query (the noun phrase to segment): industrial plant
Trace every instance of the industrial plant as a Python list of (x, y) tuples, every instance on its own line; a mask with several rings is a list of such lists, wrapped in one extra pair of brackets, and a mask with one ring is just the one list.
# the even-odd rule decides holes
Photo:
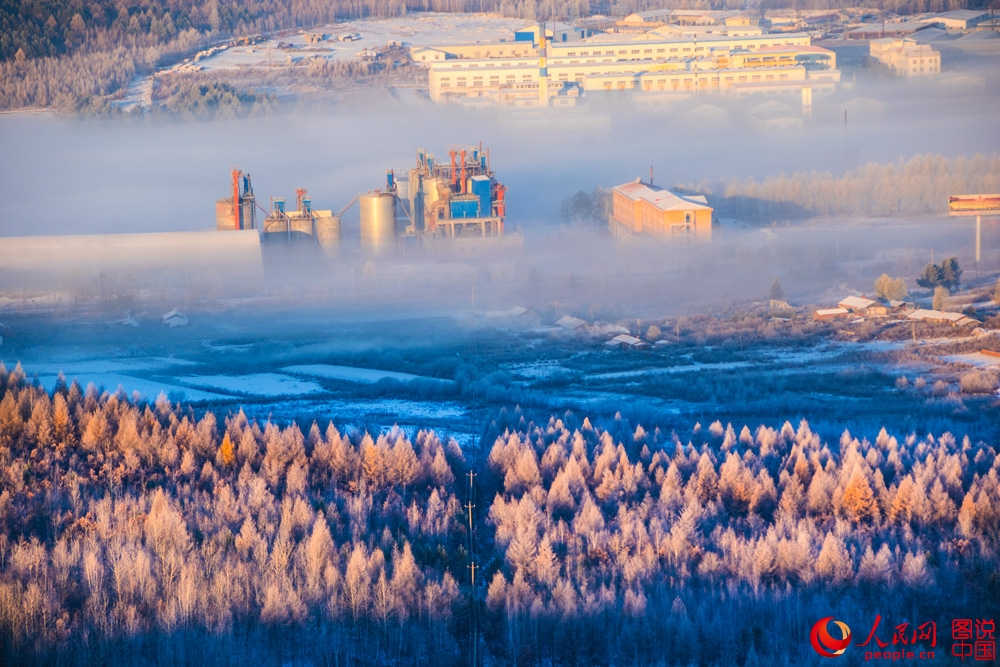
[(813, 90), (830, 90), (841, 80), (834, 51), (814, 45), (808, 33), (764, 33), (760, 27), (726, 24), (714, 30), (678, 30), (673, 26), (639, 22), (619, 31), (582, 37), (588, 31), (549, 29), (543, 25), (516, 32), (514, 42), (467, 45), (448, 45), (415, 49), (412, 58), (427, 65), (429, 97), (436, 102), (479, 100), (512, 105), (572, 105), (582, 94), (633, 91), (647, 93), (690, 93), (721, 92), (743, 93), (788, 91), (802, 96), (804, 109), (810, 108)]
[[(0, 265), (11, 275), (27, 276), (40, 266), (62, 266), (72, 257), (75, 264), (94, 276), (153, 274), (190, 266), (192, 272), (209, 265), (231, 275), (260, 266), (263, 261), (275, 266), (288, 260), (289, 252), (331, 258), (357, 251), (369, 256), (425, 246), (495, 240), (503, 237), (506, 212), (506, 188), (493, 173), (489, 150), (480, 145), (449, 149), (447, 159), (440, 161), (423, 149), (418, 151), (415, 165), (398, 178), (395, 170), (388, 170), (380, 187), (354, 196), (339, 210), (315, 208), (306, 188), (296, 188), (294, 210), (280, 197), (270, 197), (266, 207), (258, 200), (250, 173), (239, 169), (230, 171), (229, 196), (215, 201), (216, 230), (49, 236), (4, 237), (0, 245)], [(344, 216), (357, 203), (360, 223), (345, 231)]]
[[(437, 161), (434, 156), (422, 149), (418, 151), (416, 165), (398, 179), (395, 170), (387, 170), (384, 186), (355, 196), (349, 203), (335, 213), (330, 209), (315, 209), (304, 188), (296, 189), (296, 209), (287, 210), (284, 198), (271, 198), (269, 211), (257, 204), (250, 175), (239, 170), (232, 170), (232, 196), (216, 201), (216, 224), (218, 230), (258, 230), (263, 247), (280, 244), (301, 247), (317, 247), (330, 257), (337, 253), (341, 243), (342, 218), (354, 204), (358, 203), (360, 218), (360, 245), (364, 252), (383, 252), (399, 245), (447, 240), (499, 238), (504, 231), (506, 187), (496, 179), (491, 167), (489, 151), (480, 146), (449, 150), (449, 161)], [(257, 229), (257, 211), (265, 216)]]
[[(311, 241), (330, 255), (336, 251), (340, 237), (340, 216), (329, 210), (314, 210), (305, 188), (297, 188), (296, 193), (296, 209), (288, 212), (283, 198), (272, 198), (270, 210), (259, 209), (265, 216), (259, 230), (260, 239), (262, 243)], [(258, 208), (250, 174), (234, 169), (231, 173), (232, 179), (232, 196), (216, 201), (216, 225), (218, 230), (257, 230), (256, 215)]]

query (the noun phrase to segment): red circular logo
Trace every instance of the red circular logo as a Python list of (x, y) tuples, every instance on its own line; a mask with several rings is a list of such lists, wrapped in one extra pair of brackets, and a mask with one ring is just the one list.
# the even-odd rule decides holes
[[(844, 653), (850, 643), (851, 635), (849, 626), (845, 623), (830, 616), (821, 619), (813, 625), (810, 634), (810, 640), (813, 648), (820, 656), (831, 658), (836, 657)], [(834, 638), (830, 633), (828, 627), (831, 621), (838, 627), (841, 639)]]

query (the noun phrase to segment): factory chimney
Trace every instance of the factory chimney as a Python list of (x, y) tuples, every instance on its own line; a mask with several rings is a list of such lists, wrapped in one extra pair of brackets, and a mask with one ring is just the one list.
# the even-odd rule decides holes
[(654, 181), (654, 170), (653, 165), (651, 162), (649, 169), (649, 180), (648, 184), (653, 187)]
[(466, 150), (462, 148), (461, 153), (461, 174), (460, 193), (465, 194), (467, 190), (467, 178), (466, 155)]
[(234, 229), (237, 230), (241, 229), (241, 216), (240, 193), (239, 183), (241, 172), (240, 170), (234, 169), (231, 173), (232, 178), (233, 196), (232, 200), (234, 221)]

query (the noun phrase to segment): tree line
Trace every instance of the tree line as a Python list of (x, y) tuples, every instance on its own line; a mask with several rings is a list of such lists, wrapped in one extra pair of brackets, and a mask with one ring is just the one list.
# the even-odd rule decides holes
[[(987, 193), (1000, 191), (1000, 154), (947, 157), (939, 154), (923, 154), (887, 163), (869, 163), (838, 175), (828, 172), (797, 172), (761, 179), (736, 180), (722, 183), (702, 182), (671, 187), (676, 193), (705, 194), (717, 217), (756, 221), (791, 220), (840, 215), (879, 217), (906, 214), (939, 214), (947, 211), (949, 196), (959, 193)], [(611, 193), (609, 189), (597, 188), (590, 192), (579, 191), (560, 202), (560, 220), (569, 224), (602, 226), (608, 223), (611, 210)]]
[(889, 163), (869, 163), (838, 175), (827, 172), (798, 172), (757, 180), (734, 181), (721, 186), (703, 184), (696, 189), (716, 195), (710, 198), (719, 215), (745, 218), (772, 219), (837, 215), (887, 216), (891, 215), (941, 213), (947, 210), (948, 196), (958, 193), (997, 192), (1000, 187), (1000, 154), (950, 157), (936, 154), (919, 155)]
[[(210, 411), (200, 416), (162, 396), (151, 404), (60, 382), (52, 393), (29, 383), (21, 368), (0, 371), (0, 646), (4, 663), (186, 661), (218, 662), (255, 656), (281, 662), (465, 664), (473, 645), (486, 663), (774, 664), (805, 659), (809, 625), (831, 612), (862, 625), (880, 614), (894, 624), (986, 613), (1000, 592), (997, 570), (1000, 529), (1000, 459), (995, 446), (947, 434), (895, 437), (883, 428), (872, 441), (844, 432), (838, 442), (826, 443), (805, 424), (773, 426), (694, 425), (689, 439), (617, 418), (603, 428), (569, 414), (536, 424), (516, 409), (503, 413), (487, 427), (488, 451), (468, 453), (430, 431), (367, 433), (249, 421), (241, 412), (219, 419)], [(475, 552), (477, 586), (471, 585), (470, 554)]]

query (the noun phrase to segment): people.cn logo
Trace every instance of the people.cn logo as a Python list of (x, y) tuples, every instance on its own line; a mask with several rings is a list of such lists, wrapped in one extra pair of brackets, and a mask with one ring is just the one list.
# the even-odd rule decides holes
[[(850, 643), (851, 635), (849, 626), (842, 621), (834, 620), (832, 615), (818, 620), (812, 627), (810, 634), (810, 640), (813, 648), (822, 657), (833, 658), (843, 654)], [(831, 622), (838, 628), (841, 638), (838, 639), (831, 635), (828, 627)]]

